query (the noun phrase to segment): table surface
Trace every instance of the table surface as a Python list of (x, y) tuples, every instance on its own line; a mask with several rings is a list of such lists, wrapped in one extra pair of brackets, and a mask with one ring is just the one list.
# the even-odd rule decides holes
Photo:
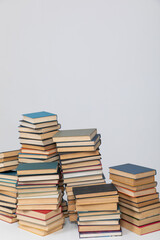
[[(65, 224), (63, 229), (57, 232), (44, 237), (41, 237), (31, 233), (18, 228), (18, 223), (10, 224), (0, 221), (0, 227), (1, 237), (0, 239), (4, 240), (11, 240), (9, 239), (16, 240), (29, 240), (29, 239), (33, 240), (44, 239), (48, 240), (52, 239), (57, 240), (68, 240), (72, 239), (77, 240), (79, 239), (78, 228), (76, 223), (70, 223), (68, 218), (67, 220), (66, 218)], [(120, 237), (114, 237), (108, 238), (106, 239), (119, 240), (140, 240), (138, 239), (145, 240), (160, 240), (160, 231), (148, 234), (143, 236), (139, 236), (123, 228), (122, 230), (122, 234), (124, 234)], [(105, 239), (103, 238), (93, 238), (96, 239)]]

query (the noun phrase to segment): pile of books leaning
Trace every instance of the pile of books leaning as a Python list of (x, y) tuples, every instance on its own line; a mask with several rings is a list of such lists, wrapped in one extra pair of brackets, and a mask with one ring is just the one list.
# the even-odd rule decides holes
[(53, 140), (56, 144), (57, 150), (60, 155), (60, 160), (64, 183), (66, 186), (66, 190), (68, 202), (68, 206), (69, 218), (71, 222), (77, 221), (77, 215), (75, 201), (75, 197), (73, 193), (73, 187), (75, 186), (90, 185), (94, 184), (105, 183), (104, 175), (103, 174), (101, 160), (101, 156), (99, 151), (99, 147), (101, 143), (100, 134), (97, 134), (97, 129), (74, 129), (72, 130), (61, 130), (53, 136)]
[(120, 200), (121, 218), (121, 226), (126, 228), (129, 230), (141, 235), (160, 230), (160, 210), (159, 193), (157, 193), (156, 188), (157, 182), (155, 182), (155, 178), (156, 170), (138, 165), (130, 164), (117, 165), (119, 166), (110, 167), (110, 178), (112, 182), (116, 187), (119, 193)]
[(100, 185), (94, 185), (90, 186), (74, 187), (73, 190), (76, 200), (76, 210), (78, 213), (78, 226), (79, 234), (81, 238), (106, 237), (117, 236), (121, 236), (120, 219), (120, 211), (118, 207), (118, 203), (119, 199), (118, 194), (116, 187), (112, 184), (104, 184)]
[[(18, 181), (18, 196), (17, 217), (19, 221), (19, 226), (20, 228), (34, 233), (43, 236), (47, 235), (58, 230), (62, 228), (64, 223), (64, 219), (62, 209), (62, 196), (63, 196), (62, 192), (58, 187), (59, 176), (58, 169), (58, 162), (52, 162), (50, 163), (20, 163), (17, 169)], [(44, 218), (36, 217), (35, 212), (38, 214), (42, 214)], [(49, 216), (47, 219), (47, 214)], [(47, 210), (47, 212), (44, 211)]]

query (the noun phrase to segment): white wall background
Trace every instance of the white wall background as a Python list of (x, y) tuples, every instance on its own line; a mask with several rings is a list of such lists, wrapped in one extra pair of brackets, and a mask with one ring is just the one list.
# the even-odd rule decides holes
[(96, 127), (102, 136), (102, 144), (101, 149), (104, 172), (108, 178), (108, 167), (127, 162), (136, 163), (157, 169), (160, 177), (160, 42), (160, 0), (136, 0), (132, 1), (124, 0), (83, 0), (79, 1), (71, 0), (63, 0), (59, 1), (49, 0), (0, 0), (0, 146), (2, 150), (15, 148), (19, 144), (18, 137), (18, 123), (23, 113), (45, 110), (58, 114), (63, 129)]
[[(0, 0), (0, 151), (7, 149), (13, 149), (19, 145), (18, 136), (18, 123), (23, 113), (45, 110), (58, 114), (63, 129), (96, 127), (102, 136), (102, 144), (101, 148), (103, 168), (108, 179), (108, 166), (129, 162), (152, 167), (158, 170), (157, 180), (160, 180), (160, 54), (160, 0), (136, 0), (132, 1), (124, 0), (83, 0), (79, 1), (71, 0), (63, 0), (59, 1), (51, 0)], [(17, 228), (17, 224), (10, 226), (0, 221), (1, 235), (3, 239), (21, 240), (27, 240), (31, 237), (36, 240), (41, 238)], [(78, 239), (77, 225), (67, 223), (63, 230), (47, 237), (44, 239)], [(131, 232), (124, 230), (122, 239), (126, 240), (131, 239), (136, 240), (140, 238)], [(143, 236), (140, 240), (159, 239), (159, 232)]]

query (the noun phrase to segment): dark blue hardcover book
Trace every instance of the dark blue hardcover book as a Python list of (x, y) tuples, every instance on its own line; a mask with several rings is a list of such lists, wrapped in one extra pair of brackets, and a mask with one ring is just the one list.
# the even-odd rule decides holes
[(18, 179), (17, 172), (15, 171), (5, 171), (7, 172), (0, 173), (0, 178), (4, 179), (17, 180)]
[[(55, 170), (55, 172), (57, 172), (58, 164), (59, 163), (55, 161), (55, 162), (39, 163), (20, 163), (17, 168), (17, 172), (29, 171), (36, 170), (34, 171), (39, 170), (47, 170), (52, 169), (50, 170)], [(19, 176), (19, 173), (18, 174)]]
[(147, 173), (151, 172), (153, 173), (152, 175), (156, 174), (156, 170), (151, 168), (148, 168), (146, 167), (133, 164), (128, 163), (126, 164), (119, 165), (111, 167), (110, 168), (111, 171), (112, 169), (118, 171), (134, 175)]

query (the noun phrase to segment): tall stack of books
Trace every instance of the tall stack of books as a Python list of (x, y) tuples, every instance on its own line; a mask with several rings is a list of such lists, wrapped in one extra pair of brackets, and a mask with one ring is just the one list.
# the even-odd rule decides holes
[(157, 183), (155, 181), (155, 177), (156, 171), (153, 169), (132, 164), (117, 165), (119, 166), (110, 167), (110, 178), (118, 190), (120, 199), (120, 209), (122, 214), (121, 217), (121, 226), (140, 235), (146, 234), (152, 232), (160, 230), (160, 208), (159, 195), (156, 191), (156, 187)]
[(94, 185), (90, 186), (74, 187), (73, 190), (76, 200), (76, 209), (78, 213), (78, 224), (79, 234), (81, 238), (107, 237), (112, 236), (121, 236), (121, 230), (119, 221), (120, 219), (120, 212), (118, 208), (118, 194), (117, 190), (113, 184), (103, 184), (101, 185)]
[(17, 221), (16, 213), (17, 201), (17, 191), (16, 187), (17, 181), (17, 175), (16, 171), (5, 171), (7, 172), (0, 173), (0, 220), (2, 220), (9, 223), (13, 223)]
[(75, 202), (75, 197), (73, 193), (73, 186), (89, 185), (94, 184), (105, 183), (104, 177), (102, 171), (102, 167), (100, 159), (102, 158), (99, 152), (99, 147), (101, 143), (100, 136), (95, 129), (80, 129), (78, 130), (61, 130), (53, 136), (53, 140), (56, 144), (57, 150), (60, 155), (61, 168), (63, 173), (64, 183), (66, 185), (66, 189), (68, 201), (69, 218), (71, 222), (77, 221), (77, 216)]
[(56, 146), (52, 138), (58, 131), (61, 127), (57, 120), (57, 116), (58, 115), (43, 111), (42, 112), (38, 112), (26, 114), (23, 114), (23, 118), (20, 122), (19, 130), (20, 136), (20, 142), (22, 145), (21, 152), (19, 155), (19, 162), (28, 163), (47, 162), (51, 162), (59, 160), (59, 157), (56, 150)]
[(1, 152), (0, 155), (0, 172), (3, 172), (11, 170), (15, 170), (18, 164), (18, 155), (20, 151), (21, 150), (14, 150), (12, 151)]
[(20, 163), (17, 169), (18, 179), (18, 187), (17, 185), (18, 193), (18, 198), (17, 217), (19, 221), (19, 226), (20, 228), (42, 236), (44, 236), (56, 231), (62, 228), (64, 223), (64, 219), (61, 206), (62, 198), (62, 191), (58, 187), (59, 176), (58, 169), (58, 162), (51, 162), (49, 163)]

